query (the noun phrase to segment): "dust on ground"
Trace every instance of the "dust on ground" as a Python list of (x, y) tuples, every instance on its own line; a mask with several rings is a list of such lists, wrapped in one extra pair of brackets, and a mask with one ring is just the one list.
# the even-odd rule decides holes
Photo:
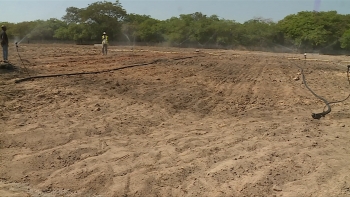
[[(307, 83), (315, 92), (331, 101), (344, 99), (350, 92), (346, 71), (349, 57), (337, 56), (308, 55), (309, 61), (303, 61), (303, 55), (223, 50), (203, 50), (167, 48), (139, 47), (132, 51), (130, 47), (110, 47), (108, 56), (102, 56), (100, 48), (89, 46), (59, 45), (30, 45), (19, 46), (25, 68), (12, 47), (9, 58), (14, 65), (21, 66), (21, 70), (1, 71), (0, 92), (0, 196), (181, 196), (338, 196), (350, 196), (350, 109), (349, 100), (332, 105), (332, 112), (320, 120), (312, 119), (311, 113), (323, 111), (324, 104), (310, 93), (302, 82), (298, 65), (304, 68)], [(36, 79), (15, 84), (16, 79), (30, 76), (105, 71), (98, 74), (92, 74)], [(152, 64), (111, 71), (114, 69), (154, 61)], [(180, 57), (192, 58), (175, 60)]]

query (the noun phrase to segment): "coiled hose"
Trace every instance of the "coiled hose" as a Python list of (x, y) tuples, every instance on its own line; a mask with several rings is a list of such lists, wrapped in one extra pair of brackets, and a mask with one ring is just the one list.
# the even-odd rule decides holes
[[(320, 119), (321, 117), (325, 117), (325, 115), (329, 114), (331, 111), (331, 106), (329, 105), (333, 104), (343, 102), (349, 98), (350, 97), (350, 93), (345, 99), (338, 101), (328, 102), (326, 99), (316, 94), (307, 84), (305, 77), (304, 71), (302, 67), (296, 64), (295, 64), (300, 70), (301, 72), (303, 83), (308, 90), (316, 97), (321, 100), (325, 103), (325, 107), (323, 107), (328, 109), (323, 111), (319, 113), (312, 113), (312, 118), (316, 119)], [(350, 65), (348, 65), (347, 74), (347, 78), (350, 86), (350, 75), (349, 77), (350, 69)], [(306, 63), (305, 61), (304, 66)]]

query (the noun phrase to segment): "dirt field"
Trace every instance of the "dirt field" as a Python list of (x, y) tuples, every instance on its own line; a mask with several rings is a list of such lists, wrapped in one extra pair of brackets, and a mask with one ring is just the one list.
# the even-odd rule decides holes
[[(153, 196), (222, 196), (345, 197), (350, 195), (350, 100), (332, 105), (332, 112), (319, 120), (311, 118), (312, 113), (322, 112), (324, 104), (309, 92), (303, 84), (296, 65), (303, 67), (308, 85), (318, 94), (330, 101), (345, 99), (350, 92), (350, 86), (346, 75), (349, 56), (332, 56), (308, 55), (309, 61), (287, 59), (304, 57), (301, 55), (235, 51), (205, 50), (196, 53), (194, 49), (158, 48), (139, 47), (132, 53), (128, 47), (110, 47), (108, 56), (102, 56), (99, 48), (90, 46), (54, 45), (20, 45), (20, 54), (31, 76), (66, 73), (99, 71), (118, 68), (139, 63), (157, 61), (152, 64), (94, 74), (37, 79), (15, 83), (16, 79), (28, 77), (24, 67), (19, 71), (0, 70), (0, 196), (84, 196), (91, 197), (138, 196), (142, 197)], [(10, 50), (10, 61), (19, 67), (21, 63), (13, 46)], [(179, 57), (193, 57), (188, 59), (173, 60)]]

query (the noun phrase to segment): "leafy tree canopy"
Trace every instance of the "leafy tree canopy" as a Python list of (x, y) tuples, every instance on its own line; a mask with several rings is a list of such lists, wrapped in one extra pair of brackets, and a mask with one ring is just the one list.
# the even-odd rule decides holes
[(346, 15), (339, 14), (335, 11), (322, 12), (304, 11), (286, 16), (285, 18), (279, 21), (275, 22), (271, 20), (262, 18), (254, 18), (243, 23), (239, 23), (233, 20), (223, 19), (216, 15), (208, 16), (200, 12), (196, 12), (191, 14), (182, 14), (177, 17), (172, 17), (166, 20), (158, 20), (146, 15), (142, 15), (131, 13), (127, 13), (118, 0), (113, 2), (107, 1), (98, 1), (89, 5), (84, 8), (68, 7), (65, 14), (61, 20), (53, 18), (45, 21), (41, 20), (31, 21), (27, 21), (15, 24), (11, 23), (2, 23), (8, 26), (8, 34), (10, 38), (17, 40), (29, 39), (38, 40), (55, 40), (53, 39), (76, 41), (77, 43), (92, 42), (100, 42), (102, 32), (106, 31), (111, 41), (120, 41), (153, 43), (166, 42), (174, 46), (185, 46), (190, 45), (206, 47), (212, 46), (223, 47), (236, 46), (269, 47), (280, 45), (292, 44), (301, 50), (307, 49), (320, 50), (326, 49), (345, 50), (350, 50), (350, 14)]

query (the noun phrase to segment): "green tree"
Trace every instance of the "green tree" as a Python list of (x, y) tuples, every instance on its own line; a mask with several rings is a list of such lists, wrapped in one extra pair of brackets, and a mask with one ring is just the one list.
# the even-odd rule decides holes
[(161, 42), (164, 40), (163, 35), (163, 30), (159, 20), (153, 19), (154, 18), (150, 18), (145, 20), (138, 25), (138, 28), (137, 35), (140, 41), (145, 42)]
[(211, 28), (215, 29), (217, 31), (215, 37), (216, 44), (222, 46), (237, 45), (240, 43), (240, 39), (241, 35), (239, 31), (241, 24), (236, 22), (232, 20), (227, 20), (221, 19), (223, 20), (216, 20), (211, 24)]
[[(143, 31), (144, 32), (141, 26), (141, 24), (148, 20), (156, 20), (147, 15), (131, 14), (127, 14), (125, 18), (124, 19), (122, 26), (122, 32), (124, 36), (127, 40), (131, 42), (136, 41), (136, 42), (143, 41), (143, 40), (146, 36), (147, 35), (143, 35), (141, 39), (141, 32), (139, 31)], [(146, 27), (147, 30), (150, 27)]]
[(216, 47), (237, 45), (270, 47), (276, 44), (293, 44), (298, 47), (303, 48), (310, 48), (322, 51), (326, 49), (345, 49), (350, 50), (349, 44), (350, 14), (346, 15), (341, 15), (335, 11), (321, 12), (316, 12), (304, 11), (289, 15), (276, 23), (270, 20), (262, 18), (254, 18), (243, 23), (238, 23), (233, 20), (220, 19), (217, 15), (208, 16), (200, 12), (196, 12), (191, 14), (182, 14), (177, 17), (172, 17), (166, 20), (158, 20), (147, 15), (131, 14), (127, 14), (118, 0), (113, 2), (105, 1), (98, 1), (88, 5), (84, 8), (70, 7), (66, 8), (66, 13), (61, 20), (52, 18), (48, 20), (27, 21), (15, 24), (13, 23), (2, 23), (8, 26), (8, 34), (10, 39), (23, 40), (23, 38), (53, 40), (51, 39), (71, 40), (81, 44), (87, 41), (96, 41), (100, 42), (102, 32), (106, 31), (111, 41), (120, 38), (134, 42), (167, 42), (174, 46), (196, 46), (207, 47), (216, 45)]
[(36, 22), (32, 21), (29, 22), (25, 21), (26, 22), (21, 22), (14, 25), (13, 26), (11, 29), (11, 31), (16, 42), (18, 42), (25, 39), (28, 39), (29, 34), (34, 28), (36, 24)]
[(82, 10), (78, 8), (74, 7), (68, 7), (66, 10), (66, 14), (62, 17), (63, 21), (64, 21), (68, 24), (73, 23), (80, 23), (82, 20), (80, 14)]
[(242, 24), (239, 34), (240, 38), (241, 44), (247, 46), (270, 46), (275, 40), (277, 36), (278, 32), (276, 25), (272, 20), (261, 18), (254, 18)]
[(120, 35), (121, 33), (122, 22), (126, 16), (126, 11), (122, 7), (118, 0), (114, 3), (106, 1), (101, 1), (90, 4), (88, 7), (80, 10), (79, 15), (81, 18), (81, 22), (89, 25), (90, 29), (94, 35), (96, 35), (95, 39), (100, 39), (100, 36), (105, 30), (108, 34), (110, 39), (112, 40)]
[(288, 15), (282, 20), (278, 22), (279, 27), (284, 34), (289, 38), (293, 40), (295, 45), (301, 45), (305, 47), (309, 47), (314, 49), (326, 47), (333, 43), (337, 43), (339, 38), (340, 38), (349, 26), (350, 17), (343, 15), (338, 14), (336, 11), (322, 12), (314, 12), (304, 11), (296, 14)]
[(165, 39), (172, 44), (181, 45), (184, 43), (193, 43), (204, 42), (205, 38), (204, 38), (208, 32), (208, 28), (209, 24), (207, 23), (206, 16), (199, 12), (191, 14), (182, 14), (178, 17), (173, 17), (165, 21), (164, 21), (163, 25), (165, 33), (166, 34)]
[(88, 24), (80, 24), (72, 23), (67, 26), (63, 26), (57, 30), (56, 31), (54, 37), (58, 39), (65, 40), (70, 40), (74, 41), (78, 44), (82, 44), (85, 41), (91, 40), (91, 37), (93, 37), (92, 33), (89, 28)]
[(35, 26), (30, 32), (28, 36), (29, 38), (33, 39), (52, 40), (54, 37), (55, 31), (62, 27), (66, 25), (63, 21), (53, 18), (50, 19), (45, 21), (39, 20), (35, 21)]
[(342, 48), (350, 50), (350, 29), (348, 29), (348, 30), (344, 32), (344, 33), (340, 39), (341, 46)]
[[(110, 40), (118, 37), (121, 33), (122, 22), (126, 15), (126, 11), (122, 7), (118, 0), (116, 0), (114, 3), (106, 1), (100, 1), (90, 4), (86, 8), (82, 8), (70, 7), (66, 9), (66, 14), (62, 17), (63, 21), (69, 26), (59, 28), (55, 35), (56, 38), (65, 39), (68, 37), (77, 41), (82, 42), (86, 39), (100, 41), (102, 33), (106, 31), (109, 36)], [(82, 35), (78, 36), (78, 32), (84, 33)]]

